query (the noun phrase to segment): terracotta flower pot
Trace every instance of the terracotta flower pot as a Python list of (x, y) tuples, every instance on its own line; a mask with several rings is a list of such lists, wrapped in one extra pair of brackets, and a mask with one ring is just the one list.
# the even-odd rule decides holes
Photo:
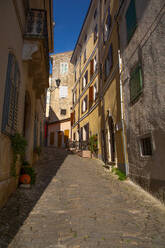
[(20, 183), (25, 184), (30, 184), (31, 180), (31, 178), (28, 174), (24, 174), (20, 176)]

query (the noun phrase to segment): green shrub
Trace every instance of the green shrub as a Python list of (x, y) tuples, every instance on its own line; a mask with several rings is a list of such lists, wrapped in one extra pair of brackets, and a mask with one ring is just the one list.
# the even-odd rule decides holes
[(27, 142), (25, 138), (20, 134), (19, 133), (15, 133), (12, 137), (11, 135), (11, 144), (13, 152), (13, 163), (11, 167), (11, 175), (16, 177), (16, 167), (17, 155), (20, 155), (20, 159), (23, 161), (24, 160), (26, 145), (27, 147)]
[(112, 170), (113, 173), (118, 176), (118, 179), (122, 181), (126, 180), (127, 177), (126, 177), (125, 173), (124, 173), (117, 168), (115, 167), (113, 167)]
[(89, 138), (89, 150), (93, 153), (97, 153), (98, 151), (98, 139), (97, 134), (93, 135)]

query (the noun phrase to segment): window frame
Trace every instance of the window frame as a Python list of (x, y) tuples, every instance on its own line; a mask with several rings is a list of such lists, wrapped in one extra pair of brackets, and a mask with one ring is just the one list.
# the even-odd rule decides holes
[[(62, 98), (67, 98), (68, 96), (68, 86), (64, 85), (62, 85), (59, 87), (59, 96), (60, 100)], [(67, 93), (66, 92), (65, 96), (60, 95), (61, 94), (60, 91), (62, 90), (62, 86), (64, 88), (65, 86)]]
[[(135, 31), (137, 27), (137, 21), (136, 6), (135, 0), (130, 0), (130, 2), (127, 9), (125, 16), (126, 21), (127, 37), (127, 41), (129, 44), (129, 42), (132, 38)], [(131, 17), (129, 16), (133, 16), (135, 17), (134, 22), (135, 20), (134, 26), (133, 24), (131, 28), (131, 23), (129, 19)], [(132, 14), (132, 12), (133, 12), (135, 13)], [(130, 12), (131, 14), (129, 15)], [(131, 9), (132, 8), (134, 9)]]
[[(82, 114), (86, 112), (88, 108), (87, 104), (88, 106), (88, 95), (87, 95), (83, 98), (82, 103)], [(84, 108), (84, 106), (85, 106), (85, 107)]]
[[(66, 109), (61, 109), (60, 114), (61, 115), (66, 115), (67, 111)], [(61, 113), (64, 112), (66, 113)]]
[(106, 81), (109, 76), (113, 67), (113, 47), (112, 42), (109, 47), (107, 55), (105, 61), (105, 66), (104, 64), (105, 68), (105, 79)]
[[(132, 104), (139, 98), (143, 91), (143, 74), (142, 67), (140, 63), (137, 63), (139, 64), (135, 64), (137, 65), (131, 70), (129, 83), (130, 97), (130, 103)], [(134, 85), (134, 90), (133, 87), (133, 83), (135, 84), (137, 80), (137, 78), (135, 78), (137, 73), (140, 73), (139, 77), (140, 81), (139, 79), (139, 85), (141, 86)], [(137, 92), (132, 94), (133, 90), (134, 92), (136, 88), (136, 91)], [(139, 89), (138, 91), (137, 89), (138, 87)]]
[(4, 98), (3, 108), (2, 119), (1, 132), (9, 136), (14, 134), (16, 131), (17, 133), (18, 119), (19, 99), (20, 83), (21, 82), (19, 66), (18, 62), (14, 54), (10, 52), (8, 55), (8, 61), (6, 75), (5, 89)]
[[(61, 62), (60, 65), (60, 74), (62, 75), (68, 73), (69, 67), (67, 62)], [(67, 65), (67, 70), (63, 69), (65, 70), (62, 69), (66, 67)]]
[[(150, 134), (146, 134), (139, 137), (139, 144), (140, 154), (141, 158), (147, 158), (145, 159), (150, 158), (153, 156), (154, 148), (153, 138), (151, 134), (149, 133)], [(146, 146), (144, 149), (144, 143), (143, 143), (145, 140), (149, 139), (150, 139), (150, 149), (149, 147), (147, 148)], [(145, 155), (145, 149), (148, 149), (149, 148), (150, 151), (147, 155), (147, 151)]]

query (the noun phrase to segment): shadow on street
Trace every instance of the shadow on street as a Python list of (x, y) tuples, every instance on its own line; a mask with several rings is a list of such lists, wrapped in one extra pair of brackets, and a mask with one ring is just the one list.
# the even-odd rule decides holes
[(66, 150), (62, 149), (48, 148), (44, 148), (43, 153), (40, 159), (34, 166), (36, 170), (37, 176), (35, 185), (34, 185), (29, 189), (18, 188), (16, 192), (10, 197), (7, 204), (0, 211), (0, 248), (7, 248), (10, 243), (15, 236), (26, 219), (42, 195), (54, 176), (55, 176), (58, 170), (69, 153)]

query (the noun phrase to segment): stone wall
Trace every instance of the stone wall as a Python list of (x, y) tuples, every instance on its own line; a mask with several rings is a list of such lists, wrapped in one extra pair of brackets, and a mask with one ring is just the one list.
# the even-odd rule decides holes
[[(49, 118), (50, 122), (70, 118), (70, 109), (72, 105), (72, 89), (74, 84), (73, 73), (73, 66), (70, 62), (71, 57), (72, 55), (72, 51), (68, 52), (66, 52), (53, 55), (52, 56), (53, 60), (52, 77), (52, 86), (56, 86), (56, 79), (60, 79), (61, 80), (60, 87), (63, 86), (67, 86), (68, 88), (68, 93), (67, 97), (63, 98), (60, 98), (59, 93), (60, 95), (60, 88), (55, 89), (50, 95), (50, 107)], [(67, 63), (68, 65), (68, 72), (62, 74), (60, 70), (61, 63)], [(61, 115), (61, 109), (66, 109), (66, 113), (65, 115)]]
[[(123, 86), (125, 110), (125, 120), (127, 131), (127, 144), (128, 148), (129, 170), (130, 177), (145, 188), (150, 190), (160, 198), (163, 199), (163, 192), (165, 185), (165, 165), (164, 158), (165, 136), (165, 97), (164, 99), (165, 93), (165, 42), (165, 17), (164, 10), (165, 6), (163, 0), (140, 1), (136, 1), (137, 20), (138, 24), (135, 32), (129, 43), (126, 42), (126, 30), (125, 15), (129, 1), (126, 2), (120, 18), (120, 37), (123, 66)], [(140, 61), (142, 68), (143, 89), (142, 93), (137, 100), (133, 103), (130, 102), (130, 93), (129, 82), (131, 69)], [(140, 138), (148, 134), (151, 138), (152, 144), (152, 156), (142, 156), (140, 148)]]

